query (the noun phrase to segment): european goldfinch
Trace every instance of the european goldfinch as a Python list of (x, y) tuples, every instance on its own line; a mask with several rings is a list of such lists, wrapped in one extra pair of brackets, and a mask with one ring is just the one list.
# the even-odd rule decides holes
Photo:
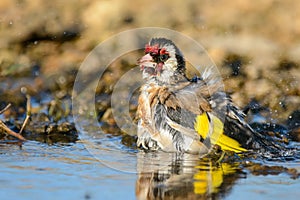
[(141, 88), (138, 103), (137, 115), (138, 121), (137, 142), (137, 146), (141, 148), (153, 150), (160, 149), (164, 151), (173, 152), (206, 153), (215, 145), (220, 146), (222, 150), (232, 151), (238, 153), (254, 149), (267, 150), (271, 150), (279, 148), (275, 143), (266, 136), (254, 131), (245, 121), (245, 114), (233, 104), (230, 97), (221, 90), (221, 81), (216, 78), (209, 68), (200, 77), (196, 77), (191, 79), (187, 78), (184, 56), (172, 41), (164, 38), (152, 38), (145, 48), (145, 55), (138, 61), (145, 83)]

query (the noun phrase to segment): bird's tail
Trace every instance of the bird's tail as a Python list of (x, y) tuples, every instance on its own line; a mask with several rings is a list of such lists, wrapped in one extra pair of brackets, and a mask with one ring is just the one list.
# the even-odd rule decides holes
[[(277, 153), (286, 150), (286, 145), (279, 142), (271, 136), (255, 130), (246, 122), (245, 117), (246, 117), (245, 113), (236, 106), (232, 102), (230, 97), (224, 92), (223, 84), (221, 80), (214, 71), (214, 68), (210, 67), (205, 69), (201, 76), (207, 87), (210, 91), (210, 104), (213, 111), (206, 116), (198, 116), (196, 125), (204, 124), (205, 119), (209, 121), (210, 125), (214, 130), (210, 135), (210, 141), (214, 143), (219, 145), (223, 150), (230, 150), (236, 152), (241, 152), (251, 150), (255, 150), (263, 152)], [(203, 139), (208, 136), (202, 135)], [(201, 130), (199, 126), (197, 130)], [(198, 134), (203, 134), (203, 132)]]
[(239, 142), (243, 148), (250, 150), (256, 150), (261, 152), (276, 153), (282, 152), (286, 149), (286, 145), (280, 142), (273, 137), (269, 135), (259, 132), (253, 129), (245, 120), (245, 114), (239, 109), (230, 102), (227, 106), (228, 106), (224, 124), (224, 134), (231, 138), (233, 138)]

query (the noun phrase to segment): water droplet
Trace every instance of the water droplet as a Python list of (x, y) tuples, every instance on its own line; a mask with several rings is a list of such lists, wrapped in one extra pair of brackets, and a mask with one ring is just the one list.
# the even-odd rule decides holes
[(66, 78), (64, 76), (60, 76), (58, 79), (59, 84), (65, 84), (66, 82)]
[(27, 92), (27, 88), (25, 87), (21, 87), (20, 91), (21, 89), (21, 93), (26, 94)]

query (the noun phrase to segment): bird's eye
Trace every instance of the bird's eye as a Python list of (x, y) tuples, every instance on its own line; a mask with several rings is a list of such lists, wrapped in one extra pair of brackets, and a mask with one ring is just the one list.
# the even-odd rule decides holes
[(163, 63), (164, 62), (170, 57), (166, 54), (162, 54), (160, 55), (160, 59)]

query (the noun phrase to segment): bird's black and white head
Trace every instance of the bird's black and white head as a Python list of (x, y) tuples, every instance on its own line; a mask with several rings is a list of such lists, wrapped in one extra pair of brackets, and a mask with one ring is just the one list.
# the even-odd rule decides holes
[(162, 84), (170, 84), (175, 81), (179, 79), (185, 78), (185, 61), (183, 55), (173, 42), (171, 40), (163, 38), (153, 38), (145, 47), (145, 54), (138, 62), (139, 65), (143, 73), (143, 78), (147, 80), (156, 80)]

